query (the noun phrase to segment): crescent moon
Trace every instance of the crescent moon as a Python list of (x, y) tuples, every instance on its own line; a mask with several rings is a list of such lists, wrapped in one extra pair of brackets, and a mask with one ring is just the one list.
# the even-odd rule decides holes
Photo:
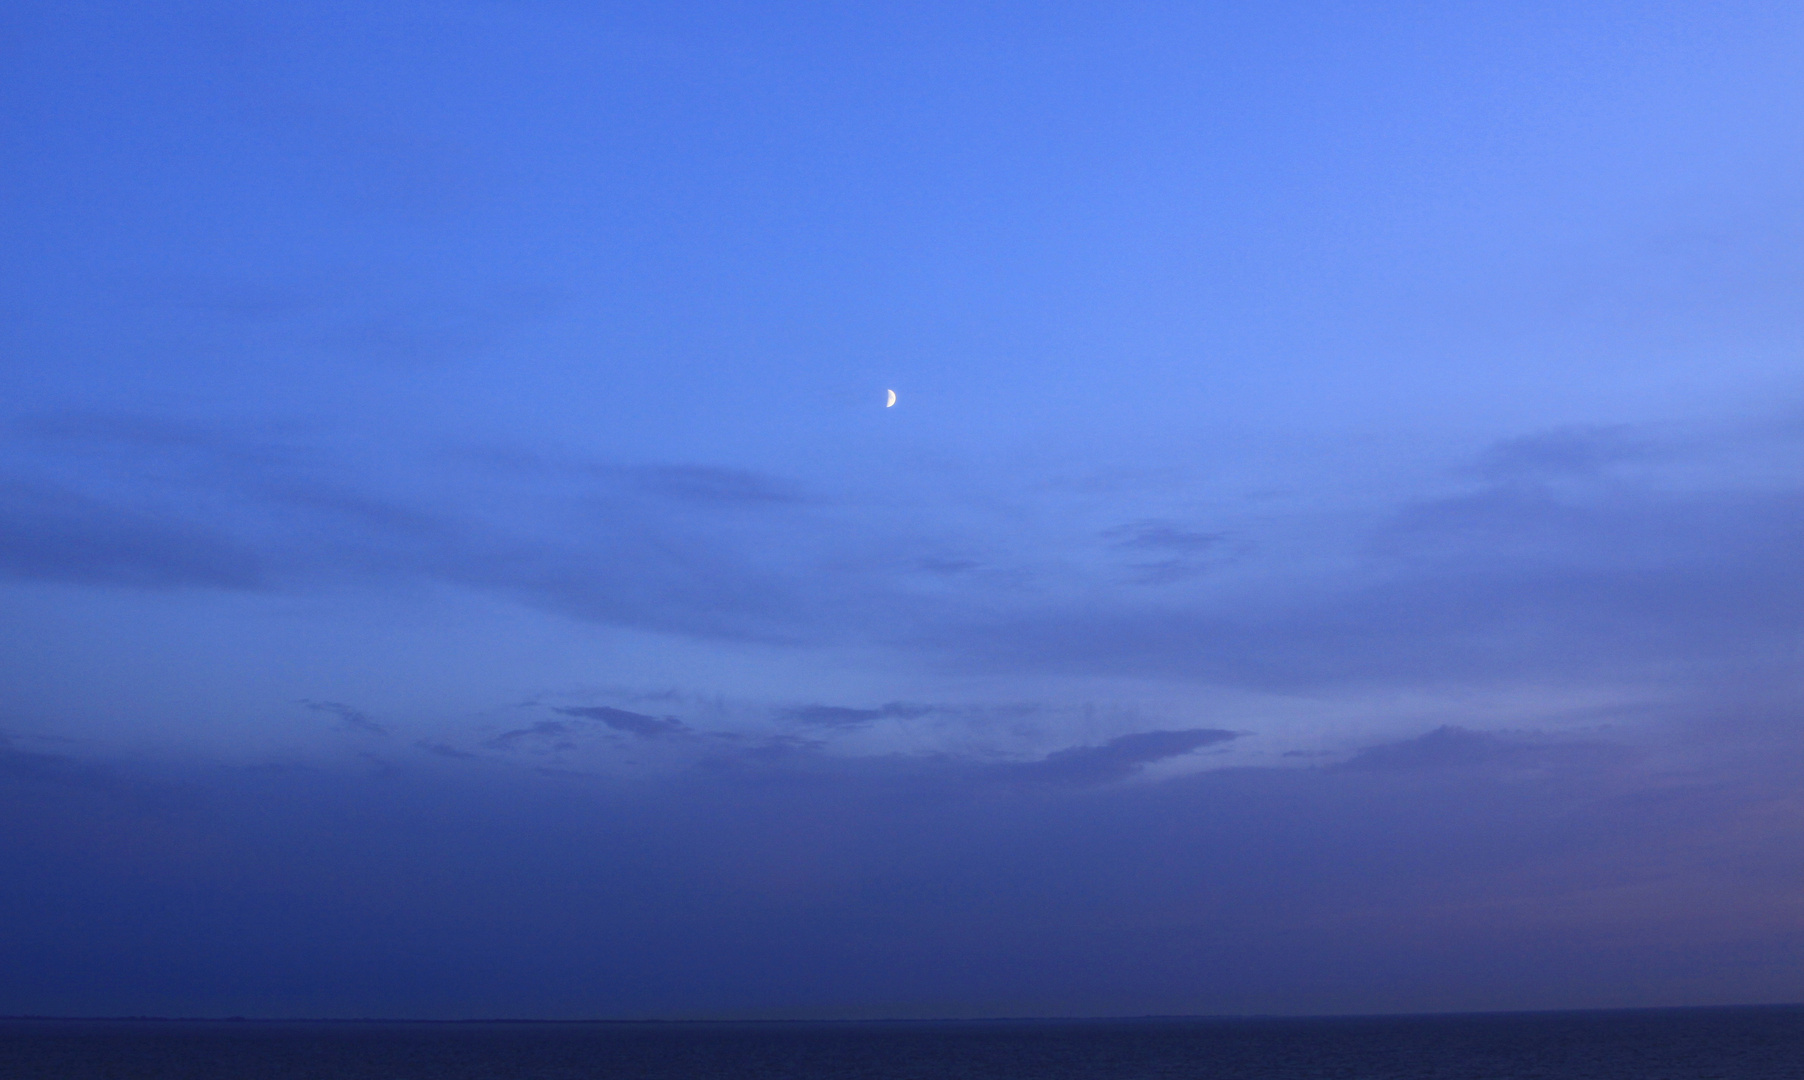
[(894, 389), (887, 391), (887, 398), (886, 407), (893, 407), (896, 403), (897, 398)]

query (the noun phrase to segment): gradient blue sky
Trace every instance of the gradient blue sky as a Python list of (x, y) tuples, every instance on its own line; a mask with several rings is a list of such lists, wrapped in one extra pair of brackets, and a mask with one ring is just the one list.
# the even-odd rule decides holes
[(1804, 13), (1794, 4), (18, 4), (0, 15), (0, 758), (0, 1013), (235, 1013), (259, 1015), (833, 1016), (1371, 1011), (1804, 1000), (1804, 559)]

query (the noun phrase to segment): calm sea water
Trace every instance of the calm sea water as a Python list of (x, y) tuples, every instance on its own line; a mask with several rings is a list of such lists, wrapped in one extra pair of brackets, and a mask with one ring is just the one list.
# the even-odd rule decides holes
[(1229, 1080), (1800, 1080), (1804, 1077), (1804, 1007), (1389, 1018), (814, 1024), (490, 1024), (0, 1021), (0, 1077), (54, 1080), (262, 1080), (550, 1080), (608, 1078), (707, 1080), (934, 1078), (1223, 1078)]

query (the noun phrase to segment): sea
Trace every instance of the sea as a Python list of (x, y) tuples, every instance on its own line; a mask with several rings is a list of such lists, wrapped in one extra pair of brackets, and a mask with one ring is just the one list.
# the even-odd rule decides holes
[(0, 1019), (0, 1077), (10, 1080), (583, 1080), (826, 1080), (1062, 1080), (1066, 1078), (1181, 1078), (1242, 1080), (1804, 1080), (1804, 1006), (1780, 1007), (1347, 1018), (1154, 1018), (1123, 1020), (789, 1023), (308, 1022)]

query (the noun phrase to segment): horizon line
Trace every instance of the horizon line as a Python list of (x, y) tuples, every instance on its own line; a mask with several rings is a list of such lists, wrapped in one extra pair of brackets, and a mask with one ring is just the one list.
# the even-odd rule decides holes
[(1260, 1013), (1053, 1015), (959, 1017), (664, 1018), (599, 1018), (471, 1017), (459, 1018), (379, 1017), (156, 1016), (148, 1015), (85, 1016), (30, 1014), (0, 1015), (0, 1022), (67, 1022), (373, 1024), (466, 1025), (496, 1024), (539, 1025), (785, 1025), (804, 1024), (1087, 1023), (1156, 1020), (1223, 1021), (1277, 1021), (1432, 1018), (1649, 1012), (1720, 1011), (1744, 1009), (1804, 1009), (1804, 1001), (1708, 1005), (1630, 1006), (1571, 1008), (1464, 1010), (1420, 1012), (1328, 1013), (1312, 1014)]

